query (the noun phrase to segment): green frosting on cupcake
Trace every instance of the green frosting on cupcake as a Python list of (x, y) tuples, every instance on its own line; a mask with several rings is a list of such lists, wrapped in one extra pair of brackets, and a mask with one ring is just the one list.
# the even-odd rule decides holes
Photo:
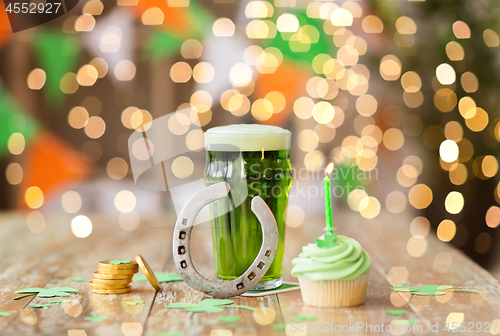
[[(327, 247), (319, 247), (318, 244), (309, 244), (303, 247), (302, 252), (299, 257), (292, 260), (293, 268), (291, 274), (297, 277), (304, 274), (311, 281), (322, 280), (351, 280), (369, 272), (371, 265), (371, 260), (368, 254), (364, 251), (359, 243), (355, 239), (340, 235), (336, 237), (334, 243)], [(325, 241), (325, 235), (316, 241)]]

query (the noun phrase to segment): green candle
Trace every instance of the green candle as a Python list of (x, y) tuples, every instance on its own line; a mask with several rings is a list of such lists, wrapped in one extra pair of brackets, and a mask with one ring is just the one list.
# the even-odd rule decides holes
[(325, 170), (325, 176), (323, 180), (324, 184), (324, 194), (325, 204), (326, 222), (326, 226), (325, 230), (328, 233), (332, 234), (333, 232), (332, 216), (331, 209), (331, 205), (330, 182), (330, 175), (333, 171), (334, 165), (333, 163), (329, 163)]

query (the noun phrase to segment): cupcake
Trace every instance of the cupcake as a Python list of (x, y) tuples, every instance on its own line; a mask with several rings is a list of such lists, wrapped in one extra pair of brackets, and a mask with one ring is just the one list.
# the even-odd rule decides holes
[(324, 235), (317, 239), (315, 244), (304, 246), (298, 258), (292, 259), (293, 268), (291, 273), (299, 279), (300, 287), (304, 303), (311, 306), (322, 307), (346, 307), (359, 305), (363, 303), (365, 299), (371, 262), (370, 257), (356, 240), (342, 235), (337, 236), (332, 232)]

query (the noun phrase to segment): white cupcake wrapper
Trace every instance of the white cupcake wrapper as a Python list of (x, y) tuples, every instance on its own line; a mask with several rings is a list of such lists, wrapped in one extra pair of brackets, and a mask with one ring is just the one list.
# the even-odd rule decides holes
[(343, 307), (356, 306), (361, 304), (365, 301), (369, 275), (368, 273), (351, 280), (319, 280), (315, 281), (309, 280), (306, 276), (302, 275), (298, 277), (303, 300), (305, 304), (318, 307)]

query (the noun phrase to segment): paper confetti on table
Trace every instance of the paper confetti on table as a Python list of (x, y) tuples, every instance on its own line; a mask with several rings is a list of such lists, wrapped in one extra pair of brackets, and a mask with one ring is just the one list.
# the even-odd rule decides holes
[(47, 304), (33, 304), (32, 303), (31, 308), (37, 309), (44, 308), (42, 309), (47, 309), (53, 305)]
[(385, 313), (390, 315), (397, 316), (403, 315), (409, 312), (405, 310), (386, 310)]
[(239, 308), (254, 311), (257, 309), (251, 306), (239, 305), (231, 305), (235, 301), (229, 300), (207, 299), (209, 300), (203, 300), (196, 304), (194, 303), (174, 302), (167, 305), (166, 304), (166, 308), (171, 309), (185, 309), (190, 312), (206, 312), (211, 313), (220, 312), (224, 311), (224, 308)]
[(0, 312), (0, 317), (6, 317), (11, 316), (14, 311), (2, 311), (4, 312)]
[[(154, 273), (159, 283), (164, 283), (178, 281), (183, 281), (182, 277), (179, 275), (175, 273), (163, 272), (156, 272)], [(147, 278), (143, 275), (138, 275), (133, 278), (133, 281), (147, 281)]]
[(172, 309), (185, 309), (190, 312), (206, 312), (210, 313), (221, 312), (231, 304), (235, 301), (229, 300), (208, 299), (201, 301), (197, 304), (191, 303), (183, 303), (179, 302), (175, 303), (171, 303), (165, 307), (167, 308)]
[(126, 264), (130, 262), (130, 260), (111, 260), (110, 259), (109, 264), (114, 265), (122, 264)]
[(392, 323), (393, 323), (397, 326), (402, 326), (413, 325), (417, 323), (419, 321), (412, 317), (410, 319), (406, 320), (407, 319), (397, 320), (393, 320)]
[(68, 278), (67, 280), (71, 282), (84, 282), (87, 280), (84, 278), (72, 277), (74, 278)]
[(300, 289), (299, 283), (287, 282), (283, 282), (283, 284), (282, 285), (278, 287), (273, 289), (255, 290), (250, 290), (245, 293), (242, 294), (242, 296), (250, 297), (254, 297), (268, 295), (277, 294), (291, 291)]
[(166, 308), (173, 309), (183, 309), (195, 307), (197, 305), (194, 303), (187, 303), (179, 302), (175, 302), (167, 305)]
[(295, 315), (294, 321), (298, 322), (305, 321), (313, 321), (317, 319), (317, 316), (313, 315), (307, 316), (309, 315), (297, 315), (296, 317)]
[(226, 316), (224, 317), (220, 317), (216, 319), (219, 321), (225, 323), (233, 323), (238, 322), (242, 320), (239, 316)]
[(48, 289), (38, 288), (27, 288), (19, 290), (15, 290), (14, 293), (19, 294), (35, 294), (39, 297), (42, 298), (46, 298), (60, 296), (64, 297), (66, 296), (70, 296), (69, 292), (70, 293), (78, 292), (79, 290), (75, 288), (69, 287), (56, 287)]
[(408, 291), (415, 295), (445, 295), (447, 290), (452, 290), (454, 286), (448, 285), (425, 285), (420, 288), (421, 289), (417, 288), (408, 286), (397, 286), (393, 287), (394, 292), (395, 291)]
[(208, 299), (210, 300), (205, 300), (198, 302), (198, 304), (194, 307), (186, 309), (187, 311), (195, 313), (219, 313), (224, 311), (225, 306), (226, 306), (231, 304), (235, 302), (231, 300), (226, 300)]
[(449, 291), (478, 292), (473, 289), (467, 289), (455, 288), (450, 285), (425, 285), (420, 288), (413, 287), (409, 286), (396, 286), (392, 288), (393, 291), (402, 292), (410, 292), (415, 295), (445, 295)]
[(52, 300), (47, 303), (52, 304), (65, 303), (69, 303), (72, 301), (70, 300)]
[(31, 294), (35, 294), (40, 293), (38, 292), (45, 290), (42, 288), (23, 288), (25, 289), (18, 290), (14, 290), (14, 293), (19, 294), (23, 294), (27, 293)]
[(104, 321), (108, 319), (108, 317), (104, 316), (88, 316), (84, 317), (84, 320), (89, 321), (96, 322), (100, 322)]
[(139, 305), (143, 305), (146, 303), (143, 301), (122, 301), (121, 303), (124, 305), (131, 306)]
[(24, 298), (31, 297), (36, 295), (36, 293), (31, 293), (33, 294), (30, 294), (18, 297), (13, 299), (13, 300), (18, 301), (16, 300), (20, 300)]
[(277, 330), (286, 330), (286, 329), (288, 325), (286, 324), (276, 324), (275, 326), (274, 324), (274, 329)]

